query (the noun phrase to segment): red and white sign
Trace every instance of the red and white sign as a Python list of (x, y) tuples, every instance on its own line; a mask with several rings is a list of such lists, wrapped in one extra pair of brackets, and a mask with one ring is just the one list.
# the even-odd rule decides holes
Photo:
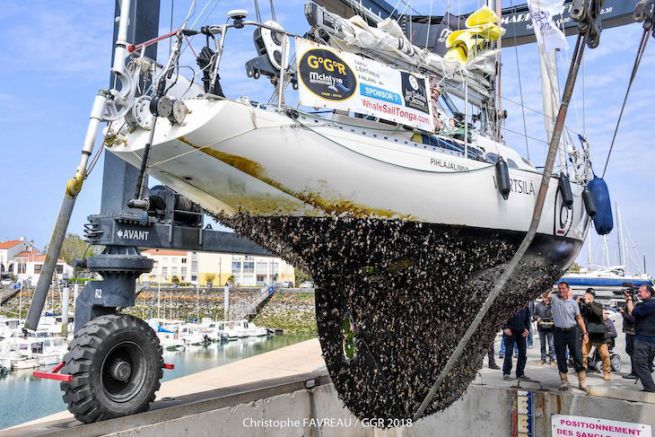
[(556, 415), (552, 416), (551, 420), (553, 437), (561, 436), (582, 437), (624, 437), (629, 436), (648, 437), (652, 437), (652, 430), (650, 425), (587, 417), (564, 415)]

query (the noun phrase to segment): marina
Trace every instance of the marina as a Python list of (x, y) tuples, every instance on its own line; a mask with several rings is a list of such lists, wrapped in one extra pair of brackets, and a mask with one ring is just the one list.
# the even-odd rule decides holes
[[(307, 339), (309, 335), (277, 335), (269, 338), (252, 338), (223, 343), (216, 343), (201, 347), (191, 347), (184, 351), (174, 352), (164, 352), (164, 357), (167, 362), (174, 364), (175, 368), (164, 373), (164, 382), (211, 368), (214, 368), (293, 344)], [(0, 415), (0, 430), (58, 412), (65, 409), (56, 383), (46, 380), (41, 380), (32, 376), (32, 369), (14, 371), (0, 379), (1, 389), (3, 394), (0, 405), (4, 413)], [(29, 411), (25, 411), (19, 416), (13, 414), (12, 405), (27, 405), (31, 406)]]
[[(16, 213), (0, 215), (0, 294), (0, 413), (0, 427), (6, 435), (426, 435), (552, 436), (603, 437), (653, 435), (655, 296), (651, 265), (655, 238), (645, 220), (655, 211), (647, 190), (652, 161), (647, 130), (655, 91), (646, 72), (655, 67), (647, 48), (655, 33), (655, 0), (526, 0), (517, 5), (499, 0), (411, 1), (308, 0), (303, 2), (191, 0), (121, 0), (89, 10), (84, 0), (69, 0), (76, 5), (57, 12), (58, 26), (52, 27), (53, 5), (34, 7), (34, 18), (21, 4), (7, 8), (8, 19), (61, 30), (63, 51), (39, 50), (24, 37), (25, 49), (12, 52), (21, 100), (36, 88), (49, 114), (60, 113), (60, 128), (34, 110), (44, 129), (23, 128), (19, 143), (37, 141), (49, 127), (53, 144), (67, 142), (35, 197), (35, 181), (24, 178)], [(69, 111), (78, 94), (87, 96), (86, 130), (77, 131), (84, 117)], [(73, 133), (81, 140), (77, 166), (64, 184), (59, 167), (73, 169)], [(42, 66), (53, 72), (27, 90), (25, 78)], [(47, 157), (42, 145), (12, 149), (9, 159), (33, 149)], [(0, 91), (0, 105), (7, 101), (25, 116), (14, 96)], [(39, 199), (38, 215), (23, 201)], [(36, 217), (55, 217), (54, 223), (37, 225)], [(23, 51), (40, 61), (22, 65)], [(66, 188), (54, 195), (46, 179)], [(76, 75), (57, 64), (67, 58)], [(94, 91), (74, 91), (88, 81)], [(100, 40), (112, 49), (100, 56)], [(13, 128), (0, 134), (17, 139)]]

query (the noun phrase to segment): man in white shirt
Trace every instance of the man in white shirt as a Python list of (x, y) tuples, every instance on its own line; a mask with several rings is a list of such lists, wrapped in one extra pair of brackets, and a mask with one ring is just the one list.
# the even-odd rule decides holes
[(559, 282), (558, 287), (559, 295), (553, 293), (551, 307), (554, 324), (554, 341), (557, 364), (561, 380), (560, 391), (564, 391), (568, 390), (568, 369), (566, 357), (566, 349), (574, 361), (574, 366), (578, 375), (579, 385), (579, 389), (587, 391), (586, 379), (586, 375), (581, 352), (581, 342), (578, 333), (578, 328), (582, 333), (584, 341), (588, 341), (588, 334), (583, 320), (581, 316), (579, 307), (576, 301), (572, 299), (569, 284), (565, 282)]

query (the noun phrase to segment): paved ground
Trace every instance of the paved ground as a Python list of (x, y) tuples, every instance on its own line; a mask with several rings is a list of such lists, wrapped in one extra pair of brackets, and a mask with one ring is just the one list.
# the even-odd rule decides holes
[[(250, 383), (263, 385), (278, 378), (296, 376), (315, 372), (324, 373), (325, 368), (318, 339), (313, 339), (277, 350), (183, 377), (163, 383), (157, 397), (164, 405), (168, 399), (199, 393), (198, 398), (203, 397), (202, 392), (207, 392), (206, 397), (214, 391)], [(528, 350), (528, 361), (525, 374), (532, 378), (532, 382), (519, 381), (514, 378), (508, 381), (502, 379), (502, 371), (488, 369), (486, 357), (484, 361), (485, 366), (480, 370), (474, 384), (498, 387), (520, 387), (533, 390), (557, 390), (560, 384), (557, 366), (540, 365), (540, 347), (538, 335), (535, 335), (534, 347)], [(600, 373), (588, 373), (589, 395), (643, 402), (655, 403), (655, 394), (641, 392), (642, 384), (620, 378), (623, 373), (629, 372), (630, 362), (625, 350), (624, 336), (621, 332), (621, 316), (614, 317), (619, 334), (615, 351), (622, 356), (622, 374), (613, 374), (611, 382), (605, 382)], [(74, 426), (71, 415), (67, 411), (45, 417), (19, 426), (32, 425), (64, 420)], [(569, 379), (571, 384), (570, 395), (586, 395), (577, 388), (577, 378), (571, 369)], [(502, 366), (501, 360), (496, 358), (496, 363)], [(498, 352), (499, 340), (496, 344), (496, 355)]]

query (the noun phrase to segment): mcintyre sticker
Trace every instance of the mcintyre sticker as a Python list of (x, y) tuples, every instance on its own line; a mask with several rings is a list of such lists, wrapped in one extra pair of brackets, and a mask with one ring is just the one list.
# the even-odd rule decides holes
[(356, 90), (356, 78), (354, 73), (347, 63), (334, 53), (328, 50), (322, 49), (310, 49), (303, 56), (299, 64), (299, 74), (303, 83), (311, 92), (320, 97), (329, 100), (336, 101), (345, 100), (352, 96)]

